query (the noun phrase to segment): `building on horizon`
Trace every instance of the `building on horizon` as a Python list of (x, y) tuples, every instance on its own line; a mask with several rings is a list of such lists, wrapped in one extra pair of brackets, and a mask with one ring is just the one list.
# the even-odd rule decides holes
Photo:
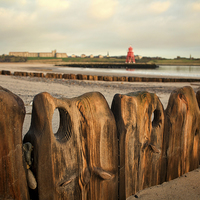
[(110, 56), (109, 57), (109, 52), (107, 52), (107, 56), (105, 57), (109, 58)]
[(72, 58), (76, 58), (77, 56), (74, 54), (71, 55)]
[(56, 50), (51, 51), (53, 52), (41, 52), (37, 53), (31, 52), (9, 52), (10, 57), (11, 56), (15, 56), (28, 57), (49, 57), (62, 58), (66, 58), (68, 57), (66, 53), (57, 53)]
[(86, 58), (86, 55), (85, 54), (81, 54), (81, 58)]

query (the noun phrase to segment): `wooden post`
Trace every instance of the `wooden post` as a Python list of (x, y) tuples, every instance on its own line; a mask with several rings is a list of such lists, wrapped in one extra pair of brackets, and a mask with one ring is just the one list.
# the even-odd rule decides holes
[(166, 181), (169, 181), (199, 167), (199, 137), (200, 119), (200, 115), (199, 108), (195, 94), (191, 87), (187, 86), (173, 91), (170, 96), (169, 100), (168, 105), (165, 111), (165, 125), (164, 142), (163, 146), (164, 150), (163, 151), (167, 157), (166, 169), (167, 173)]
[[(196, 96), (199, 108), (200, 108), (200, 90), (198, 90), (196, 94)], [(199, 166), (200, 164), (200, 134), (199, 136)]]
[[(35, 172), (38, 185), (38, 193), (33, 194), (43, 200), (60, 199), (78, 200), (76, 199), (91, 200), (116, 200), (118, 196), (118, 156), (117, 131), (114, 117), (104, 97), (99, 93), (88, 93), (76, 98), (70, 99), (59, 99), (53, 98), (49, 93), (42, 93), (35, 96), (33, 103), (32, 118), (31, 126), (29, 131), (25, 136), (24, 142), (30, 142), (34, 147), (33, 153), (34, 157), (33, 171)], [(52, 116), (57, 107), (60, 114), (60, 125), (57, 133), (53, 133), (52, 128)]]
[(125, 95), (117, 94), (115, 95), (113, 100), (111, 109), (113, 112), (115, 117), (118, 130), (119, 146), (120, 163), (119, 178), (119, 199), (123, 200), (134, 194), (138, 191), (151, 186), (156, 185), (160, 183), (161, 152), (162, 148), (163, 137), (164, 123), (164, 114), (163, 107), (159, 99), (155, 94), (151, 94), (147, 92), (138, 92), (134, 93), (130, 93)]
[(22, 128), (25, 115), (25, 109), (23, 101), (17, 96), (8, 90), (0, 87), (0, 145), (0, 199), (9, 199), (24, 200), (28, 200), (29, 196), (26, 176), (27, 176), (25, 160), (24, 160), (22, 152)]

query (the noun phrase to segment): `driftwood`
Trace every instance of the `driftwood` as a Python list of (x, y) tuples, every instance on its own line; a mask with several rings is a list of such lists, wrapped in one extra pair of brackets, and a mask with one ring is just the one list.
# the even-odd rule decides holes
[(163, 151), (164, 155), (167, 159), (165, 166), (166, 166), (166, 172), (167, 176), (164, 181), (169, 181), (199, 167), (199, 140), (200, 118), (200, 113), (199, 108), (195, 94), (191, 87), (183, 87), (185, 88), (178, 89), (172, 92), (169, 100), (168, 105), (165, 111), (165, 126), (163, 147)]
[[(25, 135), (24, 142), (29, 142), (34, 146), (33, 153), (33, 164), (32, 169), (36, 176), (38, 186), (33, 195), (33, 199), (68, 199), (89, 199), (87, 200), (101, 199), (116, 200), (118, 197), (118, 152), (117, 131), (114, 117), (104, 97), (99, 93), (87, 93), (77, 98), (69, 99), (59, 99), (53, 98), (49, 93), (41, 93), (34, 97), (33, 105), (31, 127), (27, 134)], [(57, 133), (53, 133), (52, 128), (52, 116), (57, 107), (60, 114), (60, 125)]]
[(6, 89), (0, 87), (0, 147), (0, 199), (28, 200), (29, 198), (28, 188), (27, 181), (27, 177), (26, 179), (27, 174), (25, 161), (23, 157), (22, 150), (22, 128), (25, 115), (25, 109), (23, 101), (17, 96)]
[(156, 95), (145, 92), (140, 92), (136, 93), (130, 93), (125, 95), (117, 94), (114, 97), (112, 104), (112, 110), (115, 116), (118, 132), (119, 144), (120, 160), (119, 183), (119, 191), (121, 200), (125, 199), (138, 191), (150, 186), (159, 184), (160, 179), (160, 175), (161, 153), (163, 137), (164, 121), (164, 116), (163, 107), (160, 101)]

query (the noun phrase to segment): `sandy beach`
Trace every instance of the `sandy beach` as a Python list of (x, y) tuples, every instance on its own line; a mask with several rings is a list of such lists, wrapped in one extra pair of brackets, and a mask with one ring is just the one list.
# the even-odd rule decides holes
[[(27, 132), (30, 126), (32, 106), (32, 102), (35, 95), (42, 92), (49, 92), (53, 97), (60, 98), (64, 97), (67, 98), (71, 98), (76, 97), (88, 92), (97, 91), (103, 94), (110, 106), (111, 106), (114, 95), (118, 93), (123, 94), (139, 91), (146, 91), (152, 93), (156, 93), (165, 108), (167, 107), (169, 97), (172, 91), (175, 89), (186, 86), (191, 86), (196, 93), (200, 88), (200, 83), (196, 82), (190, 83), (189, 82), (175, 83), (137, 82), (116, 82), (94, 81), (71, 80), (61, 79), (53, 79), (30, 77), (21, 77), (0, 75), (0, 86), (6, 88), (20, 97), (24, 102), (26, 109), (26, 115), (23, 128), (23, 136)], [(142, 199), (200, 199), (200, 168), (181, 177), (161, 185), (152, 187), (139, 192), (134, 196), (128, 198), (129, 200), (137, 198)], [(46, 72), (52, 72), (52, 65), (42, 64), (33, 65), (9, 64), (0, 64), (0, 70), (10, 70), (11, 72), (18, 71), (32, 71), (48, 73)], [(56, 118), (54, 123), (56, 129)]]

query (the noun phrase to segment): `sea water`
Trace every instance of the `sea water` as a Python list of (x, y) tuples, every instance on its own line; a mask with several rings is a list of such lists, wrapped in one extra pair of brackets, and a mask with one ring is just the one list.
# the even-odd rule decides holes
[(200, 78), (200, 66), (159, 66), (159, 68), (153, 69), (129, 69), (131, 70), (123, 69), (114, 69), (96, 68), (92, 68), (66, 67), (58, 68), (56, 69), (64, 73), (71, 73), (90, 74), (94, 74), (98, 75), (99, 73), (102, 75), (113, 75), (120, 76), (118, 75), (125, 76), (123, 75), (130, 76), (138, 75), (157, 76), (166, 76), (179, 77), (183, 77)]

